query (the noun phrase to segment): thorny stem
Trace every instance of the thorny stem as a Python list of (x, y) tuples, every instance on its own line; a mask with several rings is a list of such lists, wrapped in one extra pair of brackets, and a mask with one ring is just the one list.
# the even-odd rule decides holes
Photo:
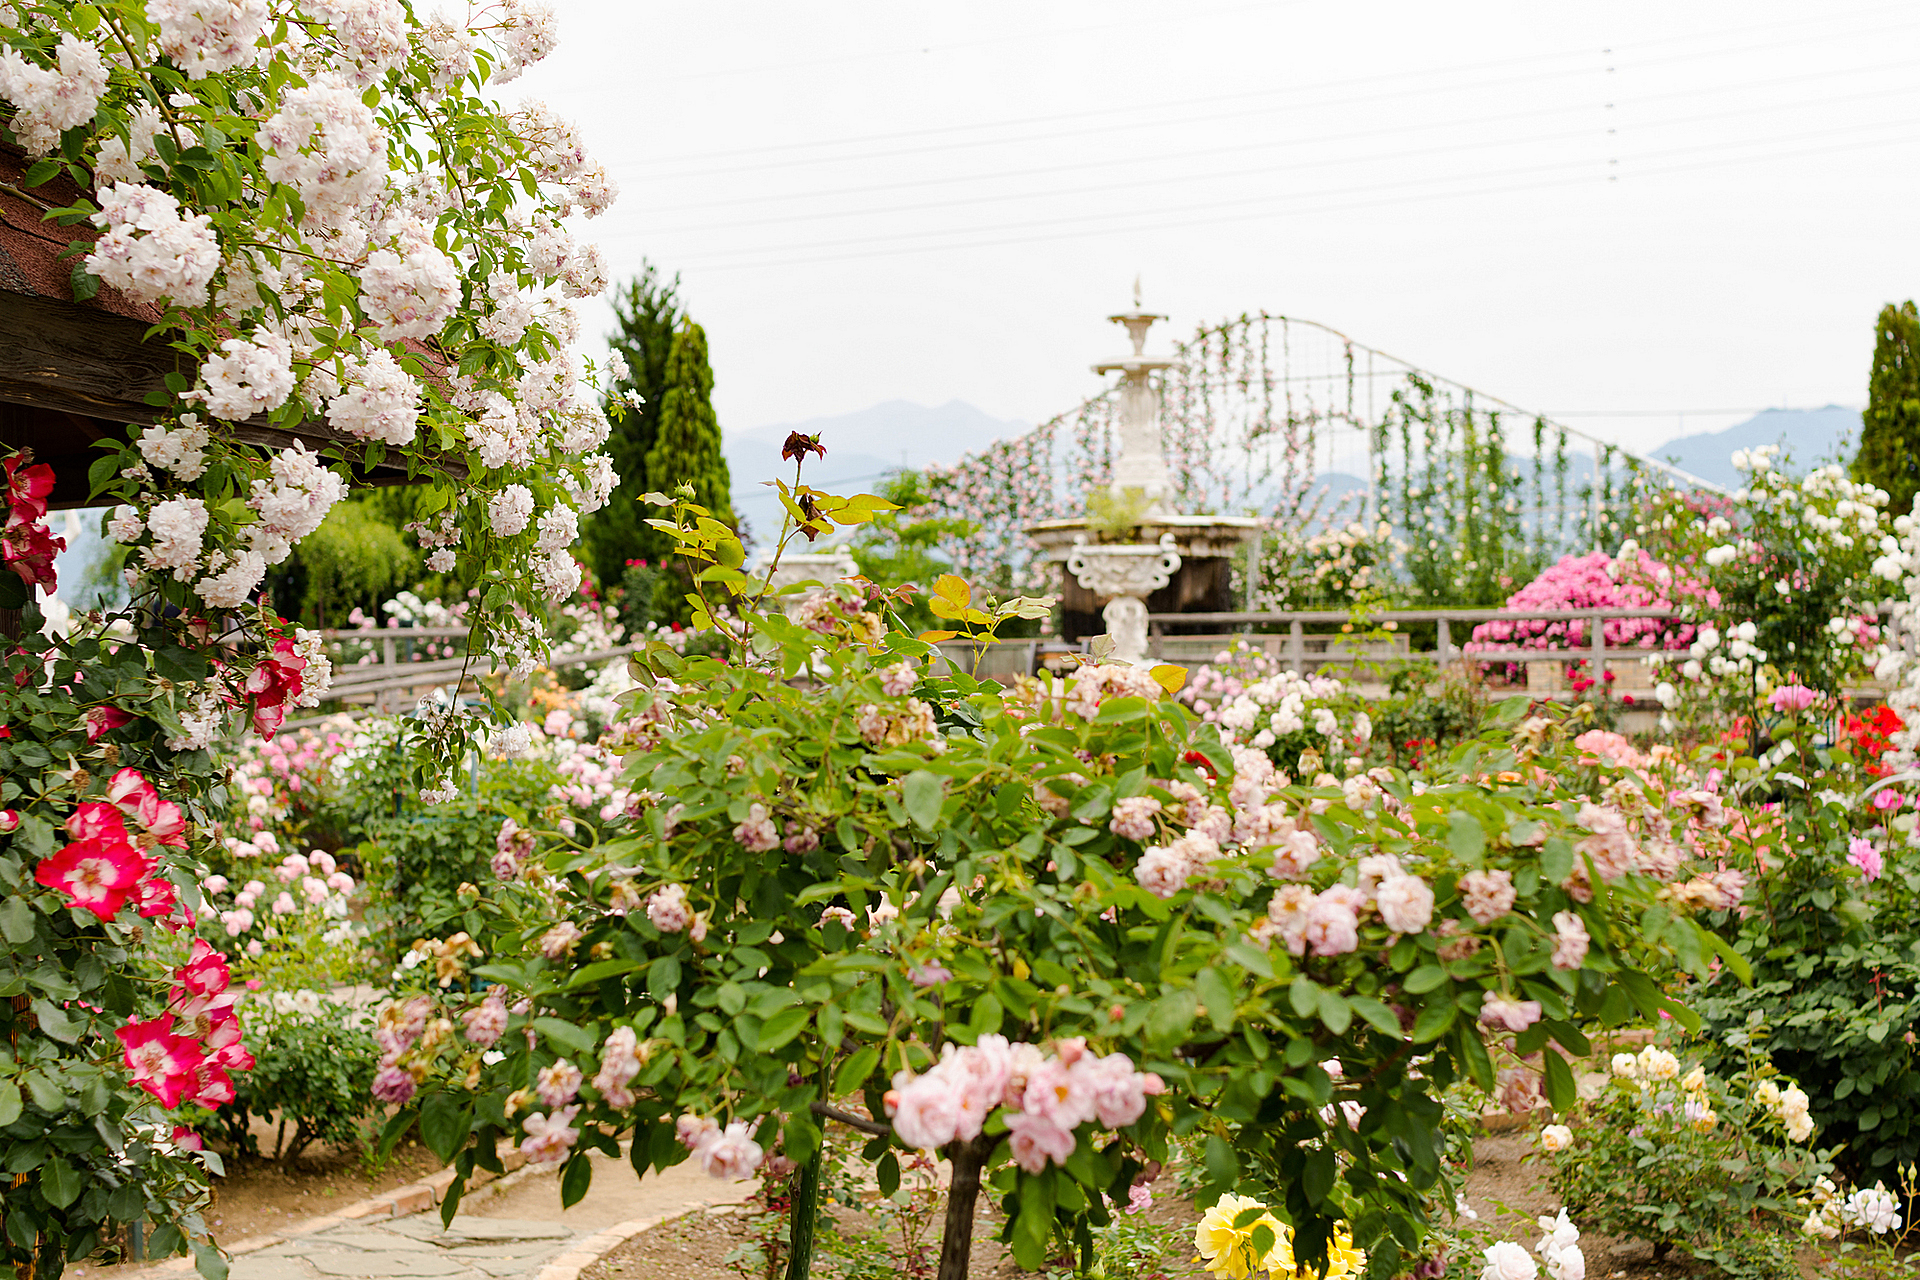
[[(800, 530), (796, 527), (789, 533), (789, 527), (792, 523), (792, 514), (784, 512), (781, 532), (776, 542), (775, 553), (770, 563), (759, 593), (753, 601), (753, 607), (757, 609), (771, 589), (771, 583), (787, 544)], [(800, 486), (801, 474), (806, 454), (802, 452), (795, 462), (794, 488), (797, 493)]]

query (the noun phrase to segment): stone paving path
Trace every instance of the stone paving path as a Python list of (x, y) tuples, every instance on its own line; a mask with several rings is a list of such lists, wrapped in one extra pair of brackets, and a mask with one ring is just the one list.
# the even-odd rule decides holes
[(536, 1275), (542, 1265), (564, 1252), (584, 1234), (560, 1223), (456, 1215), (449, 1229), (442, 1229), (437, 1212), (395, 1219), (354, 1221), (234, 1257), (229, 1280), (495, 1280)]

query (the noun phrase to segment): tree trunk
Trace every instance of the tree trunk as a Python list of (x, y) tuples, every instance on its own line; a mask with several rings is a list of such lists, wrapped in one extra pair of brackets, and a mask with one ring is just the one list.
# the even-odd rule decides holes
[(971, 1237), (982, 1172), (998, 1140), (983, 1134), (968, 1142), (955, 1142), (947, 1148), (952, 1174), (945, 1214), (944, 1231), (936, 1280), (966, 1280), (970, 1261)]
[(819, 1206), (820, 1181), (825, 1155), (824, 1139), (810, 1160), (799, 1169), (793, 1183), (789, 1208), (790, 1234), (790, 1252), (785, 1280), (807, 1280), (813, 1255)]

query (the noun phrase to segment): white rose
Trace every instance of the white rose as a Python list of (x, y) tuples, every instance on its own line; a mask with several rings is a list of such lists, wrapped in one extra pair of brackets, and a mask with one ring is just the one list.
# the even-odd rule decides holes
[(1572, 1131), (1565, 1125), (1555, 1124), (1544, 1127), (1540, 1136), (1540, 1144), (1543, 1150), (1550, 1153), (1556, 1153), (1570, 1147), (1573, 1141)]
[(1480, 1280), (1536, 1280), (1540, 1271), (1534, 1260), (1522, 1246), (1508, 1241), (1499, 1241), (1484, 1250), (1485, 1265)]

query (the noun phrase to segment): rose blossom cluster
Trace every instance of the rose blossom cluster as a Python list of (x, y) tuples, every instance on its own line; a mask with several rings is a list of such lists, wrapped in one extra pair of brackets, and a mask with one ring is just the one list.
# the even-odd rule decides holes
[(874, 748), (902, 746), (910, 742), (939, 740), (938, 726), (931, 705), (917, 698), (907, 696), (904, 707), (884, 708), (876, 704), (863, 704), (856, 717), (856, 727), (865, 743)]
[[(1316, 674), (1300, 674), (1281, 666), (1279, 661), (1239, 643), (1215, 655), (1213, 662), (1198, 668), (1179, 696), (1205, 721), (1218, 725), (1224, 740), (1265, 750), (1284, 737), (1303, 732), (1311, 723), (1317, 735), (1338, 739), (1338, 717), (1326, 703), (1341, 696), (1345, 688), (1339, 680)], [(1371, 719), (1361, 712), (1351, 724), (1355, 741), (1362, 744), (1372, 736)]]
[(765, 1158), (763, 1150), (752, 1138), (758, 1122), (734, 1121), (722, 1127), (714, 1118), (684, 1114), (676, 1120), (677, 1139), (691, 1151), (705, 1173), (717, 1179), (737, 1180), (749, 1177), (761, 1166)]
[(1042, 1173), (1047, 1163), (1064, 1164), (1076, 1148), (1075, 1130), (1084, 1123), (1116, 1130), (1135, 1123), (1145, 1111), (1147, 1098), (1166, 1089), (1157, 1074), (1138, 1072), (1126, 1054), (1096, 1055), (1081, 1037), (1056, 1041), (1050, 1055), (1034, 1044), (1010, 1043), (1001, 1035), (985, 1035), (973, 1046), (944, 1045), (941, 1060), (920, 1076), (904, 1070), (896, 1074), (884, 1102), (896, 1134), (907, 1146), (928, 1151), (977, 1137), (994, 1109), (1002, 1109), (1015, 1161), (1029, 1173)]
[(186, 306), (203, 306), (208, 302), (209, 288), (221, 264), (220, 246), (207, 214), (183, 214), (177, 200), (167, 191), (133, 182), (119, 182), (99, 192), (100, 210), (91, 216), (92, 223), (105, 231), (85, 259), (86, 269), (138, 302), (174, 302)]
[(197, 938), (188, 962), (174, 973), (175, 983), (166, 1012), (154, 1019), (130, 1021), (116, 1031), (133, 1083), (153, 1095), (170, 1111), (184, 1103), (214, 1108), (234, 1100), (235, 1092), (230, 1073), (251, 1070), (255, 1060), (244, 1046), (225, 957)]
[[(185, 849), (189, 822), (176, 803), (161, 799), (153, 785), (134, 768), (122, 768), (109, 781), (105, 801), (83, 801), (65, 823), (71, 842), (37, 865), (35, 881), (63, 895), (71, 906), (91, 911), (102, 920), (111, 920), (129, 900), (144, 918), (173, 917), (178, 907), (176, 890), (146, 849), (156, 844)], [(139, 828), (137, 834), (126, 826), (130, 819)]]
[(58, 585), (54, 559), (66, 546), (64, 538), (54, 538), (45, 522), (47, 501), (55, 480), (52, 469), (45, 464), (25, 465), (29, 455), (15, 454), (4, 459), (7, 517), (0, 531), (0, 564), (14, 572), (29, 588), (44, 587), (50, 595)]

